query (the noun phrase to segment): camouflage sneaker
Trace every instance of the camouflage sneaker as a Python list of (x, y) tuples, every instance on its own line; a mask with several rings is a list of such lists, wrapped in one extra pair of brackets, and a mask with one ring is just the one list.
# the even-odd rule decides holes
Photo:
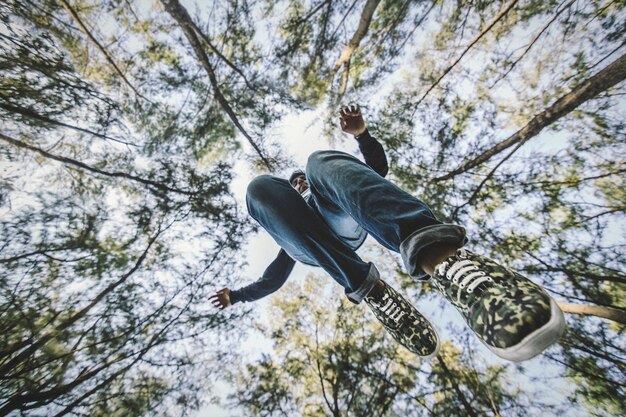
[(521, 275), (486, 258), (472, 253), (464, 249), (458, 249), (456, 254), (449, 257), (435, 268), (431, 281), (461, 313), (469, 326), (492, 352), (505, 359), (517, 362), (529, 359), (540, 353), (559, 338), (565, 329), (564, 317), (556, 302), (540, 287)]
[(412, 352), (426, 359), (430, 359), (438, 353), (440, 346), (439, 339), (436, 331), (427, 319), (421, 314), (416, 309), (388, 284), (384, 283), (384, 290), (382, 296), (375, 300), (369, 296), (364, 299), (377, 318), (393, 337), (398, 342)]

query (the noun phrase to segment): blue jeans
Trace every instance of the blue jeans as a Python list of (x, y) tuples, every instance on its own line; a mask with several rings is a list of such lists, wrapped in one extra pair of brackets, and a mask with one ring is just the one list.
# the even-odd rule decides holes
[(312, 205), (308, 204), (290, 184), (287, 180), (267, 175), (258, 176), (248, 185), (247, 206), (250, 214), (275, 240), (291, 257), (306, 264), (321, 267), (344, 288), (347, 296), (352, 302), (360, 303), (381, 277), (374, 265), (363, 261), (355, 251), (364, 241), (368, 233), (386, 248), (400, 253), (409, 274), (417, 279), (429, 279), (420, 266), (421, 252), (427, 247), (435, 243), (445, 243), (461, 247), (466, 243), (465, 230), (460, 226), (444, 224), (437, 220), (427, 205), (379, 175), (367, 165), (351, 155), (338, 151), (316, 151), (309, 157), (305, 173), (311, 190)]

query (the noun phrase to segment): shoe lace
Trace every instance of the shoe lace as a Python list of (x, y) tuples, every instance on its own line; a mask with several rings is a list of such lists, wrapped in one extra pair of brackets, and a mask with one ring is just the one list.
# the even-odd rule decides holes
[(407, 312), (403, 311), (402, 307), (395, 302), (388, 294), (384, 294), (384, 295), (380, 303), (372, 302), (375, 307), (396, 323), (399, 323), (402, 318)]
[(493, 279), (478, 267), (472, 260), (465, 258), (465, 252), (461, 249), (459, 252), (459, 258), (461, 258), (450, 265), (447, 261), (446, 261), (439, 265), (437, 271), (438, 275), (443, 276), (461, 289), (471, 294), (481, 284), (485, 282), (493, 282)]

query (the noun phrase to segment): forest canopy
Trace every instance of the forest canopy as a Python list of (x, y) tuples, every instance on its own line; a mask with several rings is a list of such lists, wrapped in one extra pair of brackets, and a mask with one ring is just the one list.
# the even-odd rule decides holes
[[(0, 3), (0, 325), (0, 416), (200, 416), (212, 403), (235, 415), (282, 416), (432, 416), (626, 416), (626, 294), (626, 126), (626, 1), (613, 0), (412, 1), (408, 0), (8, 0)], [(377, 264), (387, 279), (448, 329), (439, 356), (424, 364), (390, 339), (363, 306), (353, 306), (322, 271), (295, 277), (266, 303), (218, 311), (206, 300), (219, 288), (245, 285), (248, 243), (257, 230), (234, 183), (262, 173), (281, 175), (296, 165), (286, 141), (318, 141), (320, 148), (357, 148), (337, 127), (337, 108), (356, 103), (363, 109), (369, 129), (383, 145), (389, 159), (391, 180), (429, 204), (441, 221), (465, 225), (475, 251), (506, 263), (546, 288), (566, 313), (568, 331), (558, 343), (528, 364), (503, 363), (485, 350), (427, 284), (417, 283), (405, 273), (399, 258), (372, 244), (359, 253)], [(274, 133), (286, 118), (314, 112), (320, 138), (286, 138)], [(261, 334), (269, 347), (256, 356), (248, 353)]]

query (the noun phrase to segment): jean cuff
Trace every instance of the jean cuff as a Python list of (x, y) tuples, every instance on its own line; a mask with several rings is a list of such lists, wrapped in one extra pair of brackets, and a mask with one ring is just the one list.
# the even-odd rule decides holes
[(351, 302), (358, 304), (364, 299), (375, 286), (380, 279), (380, 275), (379, 272), (373, 263), (369, 263), (370, 267), (368, 274), (365, 279), (363, 283), (354, 291), (349, 293), (346, 290), (346, 295)]
[(463, 246), (467, 243), (466, 230), (461, 226), (450, 224), (437, 224), (428, 226), (418, 230), (407, 237), (400, 245), (400, 253), (406, 269), (410, 276), (418, 280), (426, 280), (430, 277), (420, 268), (420, 263), (424, 249), (434, 244), (448, 244), (459, 248)]

